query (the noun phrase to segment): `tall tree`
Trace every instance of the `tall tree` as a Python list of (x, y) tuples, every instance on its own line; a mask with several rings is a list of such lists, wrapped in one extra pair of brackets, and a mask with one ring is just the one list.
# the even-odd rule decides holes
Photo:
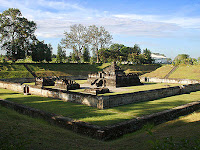
[(176, 65), (181, 64), (187, 64), (191, 61), (189, 61), (190, 56), (187, 54), (178, 54), (174, 59), (173, 61)]
[(48, 62), (52, 61), (51, 57), (52, 59), (52, 52), (53, 48), (52, 48), (51, 44), (49, 44), (45, 46), (46, 50), (45, 51), (45, 60)]
[(7, 10), (3, 11), (2, 15), (1, 13), (0, 16), (0, 38), (1, 48), (2, 50), (6, 50), (7, 54), (7, 56), (12, 58), (13, 61), (16, 61), (14, 60), (25, 58), (25, 56), (29, 54), (29, 49), (31, 45), (31, 41), (34, 39), (35, 39), (34, 33), (36, 29), (36, 24), (32, 21), (28, 21), (26, 18), (22, 17), (22, 15), (19, 9), (10, 8)]
[(41, 61), (46, 60), (47, 62), (51, 61), (52, 52), (52, 48), (50, 44), (48, 45), (43, 42), (45, 41), (38, 41), (38, 40), (34, 42), (31, 47), (32, 55), (32, 60), (34, 61), (43, 62)]
[(141, 49), (138, 44), (135, 44), (133, 48), (134, 52), (132, 53), (137, 53), (137, 55), (141, 54)]
[(84, 47), (83, 54), (83, 56), (82, 57), (84, 62), (89, 62), (90, 60), (90, 54), (88, 48)]
[(66, 54), (62, 47), (61, 48), (60, 44), (58, 44), (57, 51), (57, 62), (62, 63), (65, 58), (66, 58)]
[(97, 26), (93, 25), (91, 26), (89, 26), (88, 30), (89, 42), (92, 46), (95, 54), (97, 58), (97, 63), (99, 63), (99, 58), (98, 51), (100, 48), (104, 48), (111, 43), (112, 37), (109, 32), (104, 29), (104, 27), (102, 27), (98, 28)]
[(150, 50), (146, 48), (146, 49), (143, 50), (143, 54), (145, 59), (145, 62), (144, 63), (148, 64), (152, 64), (153, 60), (151, 56), (151, 51)]
[(79, 57), (80, 58), (81, 58), (83, 49), (88, 42), (87, 34), (87, 30), (86, 27), (80, 24), (79, 25), (75, 24), (75, 25), (70, 26), (70, 32), (66, 32), (64, 33), (65, 37), (64, 40), (63, 38), (61, 43), (65, 46), (64, 47), (69, 49), (73, 49), (73, 53)]

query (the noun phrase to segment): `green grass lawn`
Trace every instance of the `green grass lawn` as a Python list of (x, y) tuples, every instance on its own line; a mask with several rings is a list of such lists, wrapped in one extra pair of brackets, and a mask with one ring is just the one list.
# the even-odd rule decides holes
[[(98, 94), (98, 96), (105, 96), (112, 95), (123, 94), (136, 92), (143, 91), (158, 89), (163, 88), (178, 86), (182, 85), (181, 84), (177, 84), (165, 83), (144, 83), (144, 85), (137, 86), (121, 87), (122, 88), (119, 88), (123, 90), (119, 92), (114, 92), (102, 94)], [(87, 82), (87, 80), (75, 80), (77, 83), (82, 84)], [(80, 92), (84, 93), (84, 89), (78, 89), (76, 90), (71, 90), (69, 91), (76, 92)]]
[(11, 78), (33, 78), (33, 77), (26, 69), (23, 64), (15, 64), (3, 63), (5, 64), (1, 63), (0, 64), (0, 79)]
[(163, 66), (157, 69), (156, 70), (146, 74), (142, 75), (144, 77), (152, 77), (163, 78), (172, 70), (174, 66), (172, 65), (163, 65)]
[(169, 78), (173, 78), (188, 79), (193, 79), (200, 80), (200, 65), (180, 65), (176, 71), (169, 76)]
[(172, 87), (182, 85), (180, 84), (161, 83), (144, 83), (144, 85), (136, 86), (123, 87), (122, 89), (127, 89), (127, 90), (119, 92), (110, 93), (100, 94), (98, 95), (103, 95), (105, 96), (110, 95), (123, 94), (136, 92), (143, 91), (158, 89), (163, 88)]
[[(110, 65), (110, 63), (98, 64), (79, 64), (71, 63), (73, 64), (67, 63), (60, 64), (58, 63), (26, 63), (27, 66), (38, 76), (46, 77), (47, 76), (77, 76), (79, 75), (86, 76), (90, 73), (94, 73), (100, 71), (104, 68)], [(14, 78), (33, 77), (32, 75), (28, 73), (27, 69), (24, 67), (23, 63), (0, 63), (0, 79), (3, 78)], [(120, 65), (121, 68), (125, 70), (126, 73), (141, 73), (141, 74), (152, 71), (161, 66), (157, 65)]]
[(112, 108), (103, 110), (99, 110), (96, 108), (69, 102), (64, 102), (60, 100), (49, 98), (41, 97), (33, 95), (25, 95), (21, 94), (8, 90), (4, 89), (0, 89), (0, 98), (1, 98), (18, 103), (20, 103), (31, 107), (40, 109), (49, 112), (64, 116), (83, 121), (102, 126), (114, 124), (120, 122), (131, 119), (141, 116), (161, 111), (168, 109), (188, 103), (200, 100), (200, 91), (187, 94), (169, 97), (156, 100), (152, 101), (144, 102), (133, 104), (126, 105)]
[[(194, 141), (200, 138), (200, 132), (199, 128), (200, 124), (200, 110), (192, 114), (175, 120), (167, 122), (152, 128), (148, 127), (148, 126), (141, 130), (134, 133), (128, 134), (116, 140), (104, 142), (89, 138), (85, 136), (79, 135), (73, 132), (56, 126), (50, 125), (46, 122), (40, 119), (32, 118), (18, 113), (14, 111), (0, 106), (0, 149), (22, 149), (45, 150), (43, 149), (53, 150), (57, 149), (62, 150), (74, 150), (78, 149), (87, 150), (89, 149), (94, 150), (148, 150), (152, 148), (155, 144), (150, 143), (161, 143), (163, 148), (166, 143), (166, 138), (173, 137), (173, 143), (170, 141), (169, 145), (175, 143), (181, 144), (182, 141), (187, 141), (191, 149), (196, 145), (192, 145), (190, 141)], [(146, 130), (150, 130), (153, 135), (147, 134)]]
[[(169, 76), (169, 78), (186, 79), (193, 79), (200, 80), (200, 65), (179, 65), (177, 69)], [(165, 65), (161, 67), (150, 73), (147, 73), (141, 76), (145, 77), (152, 77), (163, 78), (172, 70), (174, 66), (172, 65)]]
[(150, 64), (138, 65), (140, 64), (136, 65), (130, 64), (128, 65), (120, 65), (120, 66), (124, 71), (125, 69), (125, 73), (137, 73), (142, 74), (151, 72), (155, 70), (160, 67), (162, 66), (158, 64)]

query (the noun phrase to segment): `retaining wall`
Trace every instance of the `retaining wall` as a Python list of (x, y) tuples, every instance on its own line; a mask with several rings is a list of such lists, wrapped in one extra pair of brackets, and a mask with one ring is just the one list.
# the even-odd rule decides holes
[(102, 97), (103, 101), (103, 108), (107, 108), (114, 107), (122, 105), (130, 104), (140, 102), (148, 101), (157, 99), (172, 96), (182, 94), (184, 94), (200, 90), (200, 84), (196, 83), (197, 84), (192, 84), (179, 86), (163, 88), (159, 89), (144, 91), (137, 92), (131, 93), (114, 95), (106, 96)]
[(171, 79), (166, 78), (162, 78), (148, 77), (140, 77), (140, 81), (143, 82), (147, 82), (162, 83), (174, 83), (185, 84), (189, 84), (200, 83), (200, 80), (185, 79), (177, 79), (169, 78)]
[(84, 122), (76, 120), (76, 121), (70, 118), (61, 116), (55, 114), (49, 113), (23, 105), (8, 101), (0, 99), (0, 105), (4, 106), (5, 107), (13, 109), (18, 112), (33, 117), (38, 117), (43, 119), (47, 121), (52, 124), (55, 124), (59, 126), (64, 128), (69, 129), (77, 133), (83, 134), (90, 137), (105, 141), (115, 139), (125, 134), (133, 132), (138, 130), (148, 123), (153, 123), (151, 124), (157, 125), (179, 117), (180, 116), (186, 115), (191, 113), (195, 111), (196, 110), (200, 109), (200, 101), (194, 102), (184, 105), (168, 110), (141, 117), (109, 126), (101, 127)]
[[(46, 97), (50, 97), (60, 99), (67, 102), (73, 102), (95, 107), (99, 109), (104, 109), (118, 106), (140, 102), (148, 101), (166, 97), (182, 94), (188, 93), (200, 90), (200, 83), (195, 83), (197, 84), (192, 84), (179, 86), (163, 88), (159, 89), (130, 93), (113, 95), (107, 96), (98, 96), (90, 94), (81, 93), (73, 92), (62, 90), (47, 88), (40, 88), (36, 86), (29, 86), (29, 93), (32, 94), (41, 96)], [(4, 88), (23, 93), (24, 91), (24, 85), (13, 83), (8, 82), (0, 81), (0, 88)]]
[(19, 83), (15, 83), (4, 81), (0, 81), (0, 88), (8, 89), (14, 91), (22, 93), (23, 91), (23, 86)]
[(101, 106), (97, 105), (99, 104), (99, 101), (96, 95), (86, 94), (81, 93), (73, 92), (62, 90), (48, 88), (44, 88), (44, 89), (32, 86), (29, 87), (29, 92), (32, 94), (41, 96), (45, 97), (49, 97), (61, 99), (66, 102), (73, 102), (83, 104), (90, 106), (96, 107), (100, 109), (101, 109)]

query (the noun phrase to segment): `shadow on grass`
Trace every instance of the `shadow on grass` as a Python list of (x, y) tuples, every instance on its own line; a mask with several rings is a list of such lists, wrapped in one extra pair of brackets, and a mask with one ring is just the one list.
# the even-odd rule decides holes
[(21, 94), (17, 95), (17, 97), (10, 92), (5, 94), (11, 95), (5, 99), (7, 100), (22, 104), (48, 112), (53, 113), (67, 117), (92, 123), (93, 124), (100, 125), (102, 126), (109, 125), (128, 120), (133, 119), (137, 117), (154, 113), (169, 109), (198, 100), (200, 92), (198, 93), (194, 92), (191, 96), (191, 94), (187, 94), (169, 97), (156, 100), (152, 101), (144, 102), (133, 104), (126, 105), (112, 108), (103, 110), (99, 110), (96, 108), (70, 102), (64, 102), (61, 100), (50, 98), (41, 97), (32, 95), (28, 95), (26, 96)]
[[(14, 93), (0, 93), (0, 96), (6, 95), (9, 95), (14, 94), (12, 95), (16, 94), (20, 94), (18, 93), (12, 92)], [(0, 97), (0, 98), (1, 98), (2, 97)]]
[(11, 101), (22, 104), (27, 105), (27, 106), (43, 110), (47, 112), (54, 113), (60, 115), (61, 115), (75, 119), (88, 117), (101, 116), (108, 115), (112, 115), (112, 113), (97, 113), (95, 112), (99, 110), (98, 109), (91, 107), (75, 103), (69, 102), (64, 102), (61, 100), (49, 98), (33, 96), (26, 96), (22, 95), (22, 96), (15, 98), (6, 98), (6, 100)]

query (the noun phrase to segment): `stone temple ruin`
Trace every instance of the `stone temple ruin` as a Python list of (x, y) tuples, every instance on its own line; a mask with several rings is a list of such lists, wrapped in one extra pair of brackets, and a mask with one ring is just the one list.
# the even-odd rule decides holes
[(69, 80), (64, 77), (39, 77), (35, 79), (35, 85), (40, 86), (55, 86), (55, 88), (65, 89), (66, 90), (71, 90), (80, 89), (80, 85), (74, 81), (73, 80)]
[(88, 77), (88, 83), (92, 84), (91, 85), (91, 86), (102, 87), (122, 87), (129, 86), (142, 85), (138, 76), (139, 75), (133, 74), (131, 74), (131, 73), (127, 75), (125, 73), (120, 67), (115, 64), (117, 63), (112, 63), (111, 66), (108, 67), (97, 73), (93, 74), (89, 74)]
[(74, 81), (72, 80), (62, 79), (58, 79), (60, 80), (56, 80), (55, 83), (55, 88), (58, 88), (68, 90), (66, 91), (71, 90), (80, 89), (80, 85)]
[(35, 79), (35, 85), (44, 86), (54, 86), (56, 78), (54, 77), (38, 77), (36, 78)]

